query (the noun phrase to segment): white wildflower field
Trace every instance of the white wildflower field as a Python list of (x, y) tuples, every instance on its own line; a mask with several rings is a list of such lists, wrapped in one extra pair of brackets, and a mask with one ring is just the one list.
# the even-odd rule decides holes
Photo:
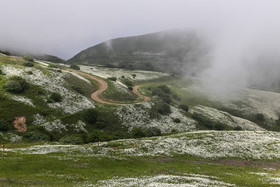
[(116, 68), (109, 68), (97, 66), (88, 66), (80, 65), (81, 71), (83, 71), (87, 73), (92, 73), (90, 74), (96, 75), (102, 78), (107, 78), (112, 77), (121, 78), (123, 75), (126, 79), (127, 78), (133, 79), (132, 75), (134, 74), (136, 75), (134, 80), (148, 80), (157, 79), (162, 77), (169, 76), (169, 74), (165, 73), (150, 71), (132, 70), (128, 70)]
[[(208, 158), (212, 159), (223, 158), (257, 159), (266, 159), (270, 160), (275, 159), (280, 159), (280, 133), (276, 132), (260, 131), (201, 131), (189, 132), (173, 135), (143, 139), (125, 140), (117, 140), (109, 142), (105, 142), (101, 143), (100, 148), (96, 143), (92, 144), (77, 146), (75, 151), (66, 147), (60, 151), (72, 152), (71, 156), (75, 157), (79, 155), (82, 156), (94, 156), (113, 157), (121, 159), (124, 157), (148, 157), (161, 156), (184, 155), (191, 155), (197, 157)], [(48, 150), (52, 150), (52, 145), (47, 145), (42, 147), (38, 147), (34, 146), (29, 148), (21, 149), (12, 149), (9, 151), (15, 151), (20, 153), (37, 154), (40, 152), (48, 153)], [(115, 149), (114, 147), (120, 147), (119, 149)]]
[(182, 176), (174, 175), (166, 175), (146, 176), (142, 176), (138, 178), (115, 178), (107, 180), (98, 181), (97, 185), (103, 187), (108, 186), (115, 187), (124, 186), (129, 187), (133, 186), (146, 187), (160, 187), (158, 186), (165, 187), (173, 187), (190, 186), (188, 187), (195, 186), (235, 186), (235, 185), (223, 182), (218, 180), (218, 178), (209, 176), (193, 174), (186, 174)]
[[(172, 106), (171, 105), (171, 109), (172, 113), (170, 115), (164, 116), (162, 114), (161, 119), (150, 119), (149, 115), (149, 111), (154, 103), (148, 102), (140, 104), (136, 105), (123, 106), (118, 108), (117, 112), (116, 112), (119, 117), (121, 120), (123, 125), (128, 127), (130, 131), (134, 128), (140, 128), (147, 129), (152, 127), (156, 127), (160, 129), (163, 133), (170, 132), (173, 130), (180, 131), (192, 131), (196, 129), (196, 122), (190, 118), (182, 114), (180, 110)], [(180, 123), (176, 123), (172, 120), (176, 118), (178, 118), (182, 121)]]
[[(70, 90), (65, 88), (66, 81), (62, 78), (71, 72), (64, 71), (61, 73), (49, 70), (46, 73), (36, 68), (19, 68), (12, 66), (6, 65), (2, 67), (2, 71), (5, 72), (8, 77), (16, 75), (22, 77), (32, 84), (40, 86), (50, 92), (55, 92), (59, 93), (63, 96), (63, 100), (61, 102), (51, 103), (48, 104), (48, 107), (58, 109), (66, 113), (72, 114), (88, 108), (94, 108), (93, 102), (87, 98), (79, 94), (77, 94)], [(24, 103), (32, 106), (32, 101), (26, 98), (15, 96), (14, 95), (13, 99)], [(28, 71), (32, 71), (32, 75), (25, 73)], [(78, 75), (75, 75), (78, 77), (88, 82), (88, 81)]]

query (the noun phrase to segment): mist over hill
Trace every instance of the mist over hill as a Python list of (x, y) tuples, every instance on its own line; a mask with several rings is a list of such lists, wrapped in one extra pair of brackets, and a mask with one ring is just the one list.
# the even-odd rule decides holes
[(70, 63), (93, 65), (103, 65), (109, 67), (113, 67), (129, 69), (151, 70), (178, 74), (186, 73), (195, 73), (207, 66), (209, 52), (210, 48), (203, 38), (198, 34), (193, 31), (185, 29), (177, 29), (175, 30), (171, 30), (149, 34), (144, 35), (113, 39), (99, 44), (82, 51), (67, 61)]

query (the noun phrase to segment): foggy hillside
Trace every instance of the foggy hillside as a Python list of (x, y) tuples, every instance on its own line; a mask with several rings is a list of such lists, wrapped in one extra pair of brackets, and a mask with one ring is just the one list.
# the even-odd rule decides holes
[(186, 29), (175, 29), (177, 30), (172, 30), (137, 36), (121, 38), (110, 40), (89, 48), (79, 53), (68, 61), (69, 63), (102, 65), (110, 67), (115, 67), (129, 69), (152, 70), (173, 73), (194, 73), (206, 66), (208, 61), (209, 47), (201, 36), (194, 32)]

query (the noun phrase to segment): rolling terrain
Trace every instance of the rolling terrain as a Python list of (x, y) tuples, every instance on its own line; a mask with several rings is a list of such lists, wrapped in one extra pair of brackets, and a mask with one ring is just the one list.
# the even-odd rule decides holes
[[(0, 54), (0, 141), (5, 147), (5, 153), (1, 153), (0, 162), (0, 184), (6, 186), (124, 186), (180, 186), (184, 185), (197, 186), (276, 186), (280, 185), (279, 120), (280, 93), (272, 92), (213, 83), (209, 80), (197, 77), (174, 76), (167, 73), (83, 65), (73, 66)], [(17, 129), (18, 125), (25, 131)]]

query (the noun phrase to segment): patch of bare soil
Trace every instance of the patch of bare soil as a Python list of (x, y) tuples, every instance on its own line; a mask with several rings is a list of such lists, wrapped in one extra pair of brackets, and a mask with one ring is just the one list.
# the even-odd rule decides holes
[(23, 116), (17, 116), (13, 122), (15, 128), (20, 132), (25, 132), (27, 131), (26, 118)]

